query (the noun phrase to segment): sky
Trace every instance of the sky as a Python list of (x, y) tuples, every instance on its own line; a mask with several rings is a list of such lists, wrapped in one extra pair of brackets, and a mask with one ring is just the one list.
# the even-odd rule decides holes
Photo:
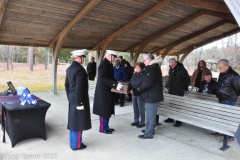
[[(216, 41), (208, 44), (204, 46), (203, 45), (203, 49), (209, 49), (216, 46), (219, 48), (222, 47), (222, 39), (217, 41)], [(237, 33), (237, 43), (240, 47), (240, 33)], [(224, 38), (223, 40), (225, 43), (226, 44), (228, 37)]]

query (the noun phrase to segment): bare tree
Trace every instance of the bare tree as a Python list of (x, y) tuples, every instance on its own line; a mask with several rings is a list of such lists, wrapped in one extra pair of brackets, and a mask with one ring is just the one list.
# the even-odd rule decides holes
[(34, 57), (33, 56), (33, 52), (34, 48), (33, 47), (29, 47), (28, 50), (28, 62), (30, 70), (31, 71), (33, 71), (33, 61), (34, 63), (33, 59)]

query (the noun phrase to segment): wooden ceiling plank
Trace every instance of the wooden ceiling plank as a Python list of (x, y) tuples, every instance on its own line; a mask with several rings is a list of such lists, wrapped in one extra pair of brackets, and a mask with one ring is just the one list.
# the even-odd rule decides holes
[(3, 16), (5, 12), (7, 5), (8, 0), (1, 0), (0, 3), (0, 25), (1, 25), (3, 18)]
[[(200, 35), (216, 28), (227, 23), (232, 23), (227, 20), (223, 20), (210, 26), (205, 28), (190, 35), (176, 41), (172, 43), (162, 47), (157, 50), (161, 50), (170, 46), (173, 48), (174, 47), (182, 43), (187, 41)], [(154, 53), (156, 51), (155, 49)]]
[(54, 42), (60, 37), (62, 37), (64, 39), (70, 31), (74, 25), (78, 24), (95, 6), (102, 1), (100, 0), (91, 0), (75, 17), (69, 22), (57, 36), (50, 42), (49, 46), (53, 46)]
[(210, 10), (222, 12), (228, 13), (232, 13), (231, 12), (225, 3), (213, 2), (214, 1), (198, 0), (172, 0), (172, 2), (173, 2), (189, 5), (196, 7), (197, 7)]
[[(163, 0), (153, 7), (141, 15), (124, 26), (118, 30), (111, 34), (111, 35), (104, 39), (92, 48), (95, 49), (99, 46), (103, 45), (104, 43), (104, 46), (108, 46), (112, 41), (123, 33), (136, 25), (142, 21), (146, 18), (153, 14), (153, 13), (157, 12), (157, 11), (170, 3), (170, 0)], [(103, 47), (103, 51), (104, 49), (105, 48), (107, 47)]]
[(236, 21), (232, 14), (230, 13), (226, 13), (214, 11), (208, 10), (204, 10), (205, 14), (208, 15), (215, 17), (217, 17), (231, 21), (236, 22)]
[(131, 47), (128, 49), (132, 49), (138, 46), (139, 46), (140, 53), (150, 42), (151, 42), (157, 39), (165, 34), (170, 32), (179, 27), (185, 24), (202, 15), (206, 12), (204, 11), (200, 11), (183, 20), (169, 27), (168, 27), (165, 29), (154, 35), (143, 41), (138, 43), (138, 44)]

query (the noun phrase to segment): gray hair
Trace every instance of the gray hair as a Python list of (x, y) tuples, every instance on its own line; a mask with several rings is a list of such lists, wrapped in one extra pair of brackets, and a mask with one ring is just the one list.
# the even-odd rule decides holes
[(229, 61), (226, 59), (221, 59), (218, 61), (218, 65), (221, 61), (224, 66), (229, 66)]
[(151, 53), (148, 53), (144, 55), (146, 56), (146, 57), (152, 60), (156, 59), (155, 58)]
[(170, 62), (168, 63), (177, 62), (175, 58), (170, 58), (169, 61)]

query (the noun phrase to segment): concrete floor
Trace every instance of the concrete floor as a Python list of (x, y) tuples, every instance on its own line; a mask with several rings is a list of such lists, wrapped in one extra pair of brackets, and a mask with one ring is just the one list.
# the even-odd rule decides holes
[[(185, 124), (179, 128), (172, 127), (173, 124), (162, 123), (162, 125), (155, 128), (156, 132), (154, 138), (145, 140), (140, 139), (136, 136), (140, 135), (143, 128), (139, 129), (130, 125), (133, 120), (133, 112), (131, 103), (126, 103), (126, 106), (122, 107), (116, 106), (116, 115), (110, 119), (110, 127), (116, 130), (112, 135), (103, 134), (98, 132), (99, 121), (98, 120), (98, 116), (92, 114), (92, 129), (83, 133), (83, 142), (87, 145), (87, 149), (75, 151), (72, 151), (69, 146), (69, 132), (66, 128), (67, 123), (68, 105), (66, 98), (65, 92), (59, 92), (58, 95), (53, 95), (49, 92), (35, 93), (35, 95), (52, 104), (48, 111), (46, 117), (46, 124), (47, 140), (45, 141), (37, 138), (25, 140), (17, 143), (15, 147), (11, 149), (11, 143), (7, 135), (6, 144), (0, 142), (0, 159), (48, 159), (58, 159), (62, 160), (73, 159), (90, 160), (94, 159), (103, 160), (118, 160), (128, 159), (135, 160), (144, 159), (153, 160), (157, 159), (166, 160), (173, 160), (177, 159), (184, 160), (223, 160), (227, 159), (234, 160), (240, 160), (240, 146), (235, 142), (230, 143), (230, 148), (223, 152), (218, 149), (222, 146), (221, 137), (211, 135), (211, 131)], [(165, 117), (160, 117), (160, 122), (164, 121)], [(92, 108), (93, 99), (90, 97), (91, 107)], [(4, 134), (0, 131), (0, 138)]]

